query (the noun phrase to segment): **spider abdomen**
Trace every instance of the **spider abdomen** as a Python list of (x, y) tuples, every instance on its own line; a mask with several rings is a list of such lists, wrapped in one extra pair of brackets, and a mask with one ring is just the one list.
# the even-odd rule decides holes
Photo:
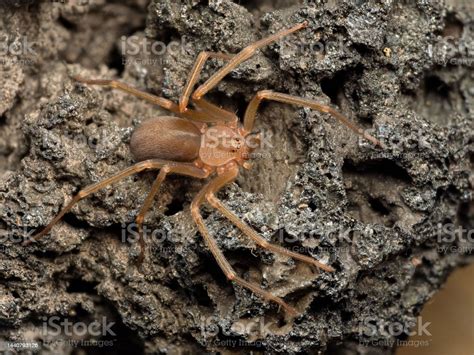
[(149, 159), (162, 159), (181, 162), (192, 162), (198, 157), (201, 141), (201, 133), (197, 126), (185, 119), (169, 116), (161, 116), (143, 122), (136, 128), (131, 137), (130, 146), (131, 151), (136, 161), (141, 161)]

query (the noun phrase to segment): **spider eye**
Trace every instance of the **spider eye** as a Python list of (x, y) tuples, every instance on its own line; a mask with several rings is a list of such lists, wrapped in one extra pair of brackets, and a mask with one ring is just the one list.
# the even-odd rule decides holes
[(240, 138), (234, 138), (233, 141), (233, 146), (236, 148), (240, 148), (242, 144), (242, 142)]

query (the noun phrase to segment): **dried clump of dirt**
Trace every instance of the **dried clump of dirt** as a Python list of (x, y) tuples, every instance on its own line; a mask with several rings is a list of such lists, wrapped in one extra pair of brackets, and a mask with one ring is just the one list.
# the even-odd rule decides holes
[[(71, 343), (71, 339), (103, 342), (104, 348), (141, 352), (260, 351), (277, 352), (318, 351), (349, 354), (390, 353), (390, 343), (404, 335), (369, 331), (367, 324), (390, 322), (414, 323), (419, 312), (452, 270), (472, 261), (472, 240), (453, 230), (472, 230), (472, 118), (474, 107), (472, 57), (465, 45), (473, 40), (473, 9), (460, 5), (421, 1), (326, 2), (270, 1), (253, 2), (221, 0), (197, 1), (102, 1), (18, 2), (1, 9), (0, 36), (9, 45), (0, 61), (0, 171), (0, 228), (3, 232), (0, 250), (0, 340), (37, 342), (44, 352), (71, 353), (77, 347), (89, 349), (84, 343)], [(148, 233), (146, 259), (141, 270), (135, 266), (139, 246), (133, 241), (134, 219), (156, 174), (148, 173), (126, 179), (79, 203), (46, 238), (25, 249), (20, 241), (50, 221), (75, 191), (133, 164), (128, 144), (134, 125), (165, 112), (124, 93), (74, 83), (70, 75), (98, 78), (118, 78), (140, 88), (176, 101), (198, 52), (207, 50), (235, 53), (253, 40), (303, 21), (310, 27), (261, 51), (230, 74), (208, 97), (240, 115), (257, 90), (269, 89), (320, 100), (335, 107), (385, 143), (383, 151), (366, 143), (328, 116), (314, 111), (272, 103), (263, 105), (256, 127), (269, 137), (254, 168), (218, 194), (227, 205), (268, 240), (322, 260), (337, 269), (335, 273), (318, 273), (305, 265), (257, 248), (211, 208), (203, 208), (206, 224), (239, 274), (284, 298), (303, 313), (295, 322), (286, 320), (275, 306), (225, 280), (190, 219), (188, 205), (203, 182), (181, 177), (169, 178), (145, 220)], [(107, 322), (112, 332), (72, 337), (54, 327), (64, 320), (77, 323)], [(203, 72), (204, 80), (223, 63), (211, 60)]]

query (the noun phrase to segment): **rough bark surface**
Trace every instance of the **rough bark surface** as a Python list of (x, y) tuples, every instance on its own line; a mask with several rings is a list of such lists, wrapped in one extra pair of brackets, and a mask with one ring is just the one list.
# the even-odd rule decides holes
[[(0, 228), (2, 235), (0, 254), (0, 342), (37, 341), (43, 353), (72, 353), (75, 348), (110, 353), (127, 350), (135, 353), (224, 351), (291, 352), (308, 351), (335, 354), (391, 354), (396, 336), (367, 330), (367, 325), (394, 321), (413, 326), (419, 313), (453, 270), (472, 261), (473, 240), (464, 232), (454, 236), (453, 229), (473, 230), (472, 190), (474, 89), (473, 8), (461, 2), (394, 1), (276, 1), (184, 0), (72, 1), (63, 3), (15, 1), (0, 10), (0, 36), (9, 44), (0, 61)], [(195, 57), (202, 49), (234, 53), (254, 40), (304, 21), (309, 22), (309, 28), (267, 47), (230, 74), (207, 98), (240, 114), (257, 90), (268, 89), (319, 100), (335, 107), (385, 143), (383, 151), (365, 142), (328, 116), (311, 110), (273, 103), (264, 104), (256, 125), (269, 139), (252, 171), (245, 172), (218, 195), (228, 206), (269, 241), (312, 256), (335, 267), (336, 273), (325, 273), (258, 248), (211, 208), (202, 209), (208, 227), (239, 274), (280, 296), (301, 311), (301, 317), (289, 321), (274, 305), (227, 281), (204, 244), (189, 214), (189, 202), (204, 182), (183, 177), (169, 177), (145, 221), (149, 234), (145, 263), (140, 270), (134, 264), (140, 248), (127, 235), (156, 174), (138, 174), (106, 188), (79, 203), (43, 240), (23, 248), (21, 241), (49, 222), (79, 188), (104, 179), (133, 163), (128, 144), (134, 125), (167, 112), (121, 92), (74, 83), (71, 74), (92, 78), (116, 78), (148, 91), (177, 101)], [(51, 326), (63, 320), (88, 323), (108, 319), (116, 336), (69, 336)], [(102, 348), (73, 344), (71, 338), (111, 342)], [(223, 63), (212, 59), (203, 72), (204, 80)]]

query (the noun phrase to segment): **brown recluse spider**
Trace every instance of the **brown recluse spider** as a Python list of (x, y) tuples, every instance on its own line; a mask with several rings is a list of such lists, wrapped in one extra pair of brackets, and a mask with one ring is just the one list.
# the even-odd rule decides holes
[[(189, 75), (178, 104), (164, 98), (140, 91), (123, 83), (113, 80), (88, 80), (75, 76), (77, 81), (87, 84), (107, 86), (121, 90), (160, 106), (176, 114), (181, 117), (164, 116), (148, 120), (137, 127), (131, 138), (130, 146), (132, 154), (138, 163), (121, 171), (109, 178), (86, 187), (75, 196), (44, 229), (32, 238), (36, 240), (48, 233), (55, 224), (80, 200), (106, 186), (133, 174), (147, 170), (160, 170), (136, 218), (140, 239), (141, 251), (139, 262), (143, 261), (144, 247), (142, 228), (144, 217), (167, 174), (179, 174), (204, 179), (214, 174), (217, 175), (200, 190), (191, 203), (191, 214), (207, 246), (228, 279), (250, 290), (267, 300), (275, 302), (291, 315), (298, 315), (296, 309), (289, 305), (282, 299), (264, 290), (256, 284), (249, 282), (238, 276), (219, 248), (206, 227), (200, 212), (200, 207), (205, 201), (221, 213), (260, 247), (310, 264), (329, 272), (335, 271), (333, 268), (312, 258), (269, 243), (223, 204), (215, 195), (221, 188), (235, 180), (239, 173), (239, 167), (250, 169), (249, 161), (252, 152), (260, 141), (260, 136), (252, 133), (257, 110), (262, 100), (269, 100), (308, 107), (331, 115), (358, 134), (375, 144), (381, 146), (380, 142), (332, 108), (312, 100), (267, 90), (259, 91), (250, 102), (246, 110), (242, 125), (234, 113), (225, 110), (201, 98), (219, 83), (224, 77), (241, 63), (250, 58), (259, 49), (287, 35), (307, 27), (307, 21), (288, 29), (287, 28), (249, 45), (233, 56), (225, 54), (205, 51), (200, 53)], [(193, 88), (205, 63), (208, 58), (220, 58), (228, 62), (192, 93)], [(187, 108), (190, 97), (195, 109)]]

